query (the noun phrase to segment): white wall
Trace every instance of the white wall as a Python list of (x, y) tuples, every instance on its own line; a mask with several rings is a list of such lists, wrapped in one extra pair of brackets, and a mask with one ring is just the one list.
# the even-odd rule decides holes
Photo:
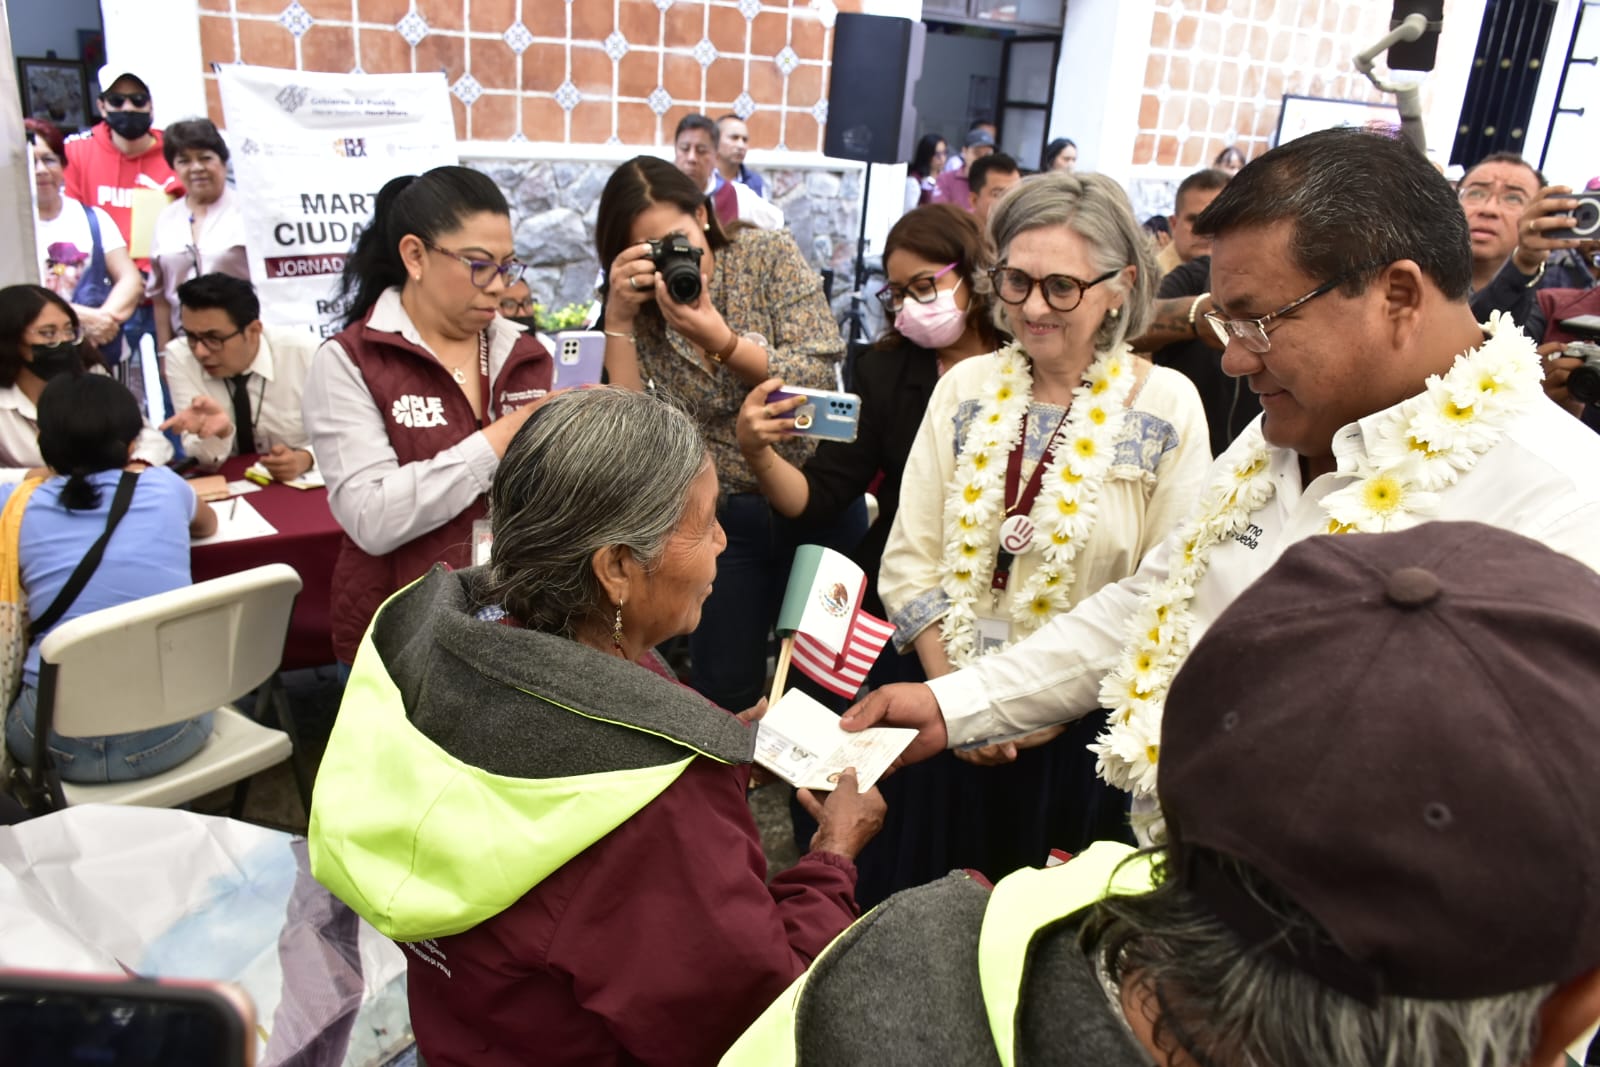
[(0, 285), (39, 281), (33, 241), (33, 201), (31, 151), (23, 135), (21, 105), (16, 82), (14, 56), (7, 28), (8, 0), (0, 0)]
[[(1537, 164), (1543, 155), (1543, 170), (1551, 182), (1581, 188), (1588, 179), (1600, 174), (1600, 156), (1593, 147), (1600, 142), (1600, 68), (1593, 64), (1576, 64), (1569, 70), (1560, 102), (1556, 94), (1579, 6), (1579, 0), (1560, 0), (1528, 131), (1524, 156)], [(1589, 6), (1584, 16), (1573, 53), (1578, 58), (1600, 55), (1600, 7)], [(1557, 103), (1569, 108), (1584, 108), (1584, 115), (1566, 114), (1556, 116), (1553, 127), (1550, 121)]]
[(1138, 115), (1153, 24), (1154, 0), (1120, 0), (1116, 3), (1102, 2), (1070, 2), (1066, 8), (1049, 137), (1068, 136), (1078, 145), (1078, 169), (1104, 173), (1126, 183), (1130, 174), (1133, 149), (1139, 126)]
[(162, 126), (182, 119), (207, 115), (199, 32), (199, 0), (102, 0), (101, 6), (109, 65), (134, 73), (150, 86), (156, 126)]

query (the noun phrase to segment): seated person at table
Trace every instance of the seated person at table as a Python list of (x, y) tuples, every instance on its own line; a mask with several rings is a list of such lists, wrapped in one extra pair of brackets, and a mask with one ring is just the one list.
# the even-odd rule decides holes
[[(107, 374), (97, 349), (85, 342), (85, 334), (75, 310), (64, 299), (44, 287), (23, 284), (0, 288), (0, 483), (18, 482), (30, 475), (46, 475), (38, 443), (37, 403), (48, 382), (56, 375)], [(137, 457), (157, 465), (172, 459), (172, 446), (152, 427), (143, 426), (138, 436)]]
[(308, 836), (313, 875), (408, 953), (411, 1018), (420, 1051), (430, 1067), (592, 1064), (710, 1064), (856, 914), (854, 857), (882, 823), (883, 803), (875, 789), (860, 794), (848, 772), (827, 799), (799, 794), (820, 823), (809, 853), (769, 883), (761, 843), (746, 800), (757, 710), (735, 717), (678, 683), (652, 648), (696, 627), (726, 541), (716, 516), (718, 477), (704, 442), (689, 416), (649, 395), (612, 387), (561, 392), (537, 409), (510, 443), (492, 487), (493, 556), (488, 567), (452, 572), (438, 566), (385, 603), (362, 644), (319, 772)]
[(177, 288), (182, 330), (164, 349), (167, 377), (176, 414), (161, 427), (181, 430), (184, 450), (207, 470), (217, 469), (228, 456), (259, 454), (262, 466), (278, 481), (293, 481), (316, 465), (301, 415), (301, 397), (310, 364), (321, 339), (305, 327), (266, 327), (259, 319), (259, 300), (250, 281), (218, 272), (186, 281)]
[[(105, 533), (120, 483), (131, 479), (132, 496), (88, 582), (55, 624), (190, 584), (190, 536), (206, 536), (216, 529), (216, 514), (172, 471), (133, 459), (134, 447), (143, 425), (138, 404), (126, 388), (105, 375), (56, 376), (44, 389), (38, 404), (39, 449), (55, 475), (0, 487), (0, 507), (17, 494), (25, 494), (16, 544), (22, 585), (33, 618), (44, 618), (92, 545)], [(125, 781), (160, 774), (196, 754), (211, 732), (210, 712), (195, 719), (133, 733), (83, 739), (50, 735), (49, 750), (62, 780), (75, 782)], [(27, 764), (33, 757), (40, 645), (53, 626), (35, 636), (24, 663), (22, 688), (6, 715), (6, 743), (14, 759)], [(0, 532), (5, 552), (10, 552), (12, 512)]]

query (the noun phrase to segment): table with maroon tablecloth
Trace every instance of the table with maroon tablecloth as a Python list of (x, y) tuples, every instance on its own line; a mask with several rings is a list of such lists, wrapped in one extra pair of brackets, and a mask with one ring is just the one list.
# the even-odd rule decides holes
[[(333, 570), (342, 533), (329, 508), (326, 488), (300, 490), (275, 482), (243, 497), (279, 532), (269, 537), (196, 546), (191, 551), (192, 578), (197, 583), (270, 563), (285, 562), (298, 572), (303, 583), (290, 620), (282, 667), (287, 670), (334, 663), (330, 625), (330, 594)], [(243, 472), (257, 457), (237, 456), (228, 459), (219, 472), (232, 482), (243, 477)]]

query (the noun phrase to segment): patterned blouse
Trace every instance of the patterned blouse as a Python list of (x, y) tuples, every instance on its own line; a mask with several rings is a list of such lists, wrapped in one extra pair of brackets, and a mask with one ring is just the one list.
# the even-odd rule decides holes
[[(707, 294), (733, 331), (758, 334), (766, 340), (770, 376), (780, 377), (788, 385), (819, 389), (837, 389), (836, 367), (846, 345), (822, 292), (820, 275), (806, 262), (789, 232), (744, 229), (726, 247), (715, 253), (715, 268)], [(667, 327), (658, 313), (639, 316), (635, 329), (640, 370), (648, 390), (677, 403), (695, 419), (709, 446), (724, 494), (756, 492), (758, 487), (738, 448), (735, 431), (738, 410), (752, 388), (728, 368), (707, 365), (692, 343)], [(815, 446), (809, 438), (798, 437), (775, 446), (781, 455), (797, 467), (803, 465)]]

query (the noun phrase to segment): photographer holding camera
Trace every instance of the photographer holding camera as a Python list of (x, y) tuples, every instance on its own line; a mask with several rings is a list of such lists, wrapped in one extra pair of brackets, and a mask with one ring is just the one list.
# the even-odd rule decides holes
[[(738, 710), (754, 705), (765, 689), (766, 636), (781, 601), (794, 543), (787, 521), (775, 516), (743, 460), (734, 431), (739, 409), (751, 387), (773, 376), (800, 387), (836, 388), (835, 368), (845, 346), (822, 291), (820, 276), (805, 260), (788, 231), (765, 231), (737, 226), (723, 231), (702, 189), (668, 162), (644, 155), (622, 164), (608, 181), (599, 203), (595, 242), (606, 276), (602, 289), (607, 374), (612, 385), (655, 392), (684, 406), (696, 421), (714, 459), (723, 496), (717, 514), (728, 540), (714, 589), (690, 642), (694, 687), (724, 708)], [(785, 459), (802, 466), (814, 448), (810, 438), (797, 437), (778, 446)]]
[(1542, 173), (1513, 153), (1495, 153), (1468, 170), (1458, 185), (1458, 195), (1468, 220), (1474, 259), (1474, 276), (1471, 309), (1481, 322), (1494, 311), (1506, 312), (1536, 340), (1541, 334), (1529, 324), (1537, 306), (1536, 294), (1545, 289), (1592, 288), (1596, 283), (1595, 261), (1600, 245), (1596, 237), (1597, 193), (1593, 188), (1577, 194), (1565, 185), (1547, 185)]

